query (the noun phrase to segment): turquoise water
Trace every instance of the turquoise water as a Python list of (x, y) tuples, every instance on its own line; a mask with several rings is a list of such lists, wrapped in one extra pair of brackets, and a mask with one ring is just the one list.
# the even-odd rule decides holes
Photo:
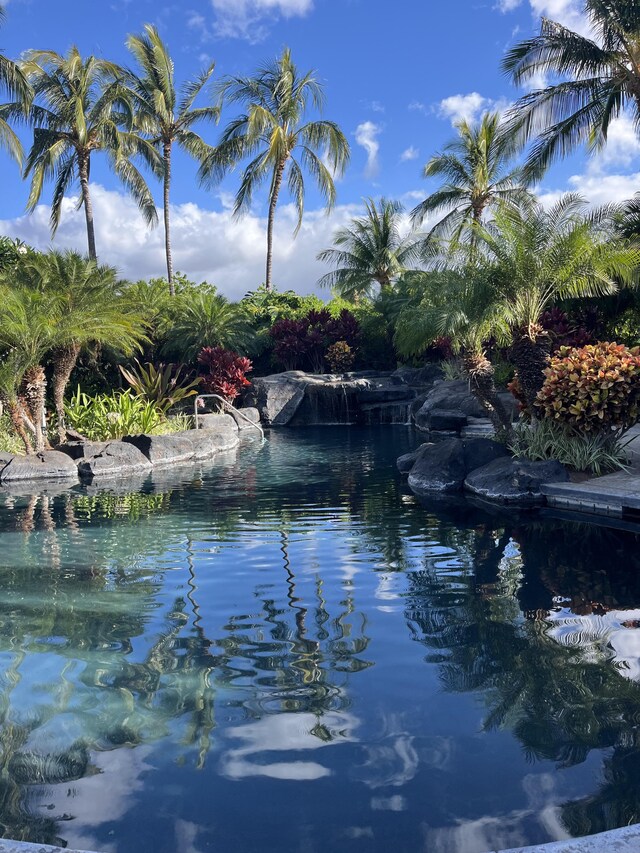
[(77, 488), (37, 495), (9, 494), (0, 498), (0, 834), (6, 837), (116, 853), (387, 851), (470, 853), (591, 833), (640, 821), (640, 541), (635, 533), (481, 509), (462, 502), (419, 504), (395, 473), (395, 458), (419, 442), (405, 427), (374, 429), (325, 428), (273, 433), (266, 444), (250, 443), (207, 468), (157, 474), (153, 482), (119, 482), (111, 492)]

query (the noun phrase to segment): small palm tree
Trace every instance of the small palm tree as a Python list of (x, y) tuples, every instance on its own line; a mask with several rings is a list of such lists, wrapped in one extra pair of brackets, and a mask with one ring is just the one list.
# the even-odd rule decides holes
[(398, 203), (383, 198), (377, 203), (371, 198), (365, 200), (366, 210), (365, 216), (353, 219), (351, 225), (337, 231), (334, 236), (334, 248), (322, 250), (317, 256), (318, 260), (334, 265), (336, 269), (322, 277), (318, 282), (320, 286), (333, 288), (342, 298), (355, 299), (362, 295), (372, 295), (372, 287), (377, 284), (382, 291), (390, 291), (396, 279), (408, 270), (419, 254), (419, 243), (410, 237), (401, 237), (403, 207)]
[[(26, 160), (24, 176), (32, 176), (27, 209), (32, 212), (40, 200), (45, 181), (53, 178), (54, 187), (50, 221), (53, 235), (60, 222), (63, 199), (75, 181), (79, 181), (81, 193), (80, 204), (85, 211), (89, 257), (96, 260), (96, 249), (93, 210), (89, 184), (92, 153), (99, 150), (106, 153), (115, 172), (134, 197), (148, 224), (154, 224), (158, 218), (152, 196), (142, 176), (129, 160), (133, 153), (150, 156), (144, 142), (130, 132), (132, 115), (121, 80), (123, 72), (116, 64), (90, 56), (84, 60), (76, 47), (72, 47), (66, 56), (47, 50), (29, 51), (19, 66), (34, 91), (34, 101), (29, 108), (29, 120), (34, 127), (34, 140)], [(5, 117), (20, 120), (23, 116), (23, 107), (19, 102), (3, 107)]]
[(311, 71), (301, 75), (292, 60), (290, 50), (285, 49), (279, 58), (270, 64), (259, 69), (254, 77), (230, 77), (218, 87), (223, 100), (246, 105), (246, 112), (230, 122), (223, 133), (221, 141), (201, 167), (200, 174), (202, 181), (209, 184), (219, 179), (241, 159), (252, 158), (243, 173), (241, 183), (235, 199), (234, 213), (239, 216), (250, 209), (254, 193), (265, 181), (269, 180), (269, 202), (267, 228), (266, 290), (272, 290), (272, 259), (274, 218), (281, 189), (285, 179), (298, 213), (296, 233), (301, 226), (304, 208), (304, 187), (303, 167), (313, 177), (329, 209), (334, 205), (336, 195), (334, 176), (342, 174), (349, 158), (349, 144), (336, 123), (324, 120), (303, 121), (310, 102), (317, 109), (321, 109), (324, 101), (321, 86)]
[(127, 45), (137, 62), (141, 73), (138, 77), (133, 72), (129, 78), (129, 87), (133, 95), (137, 126), (148, 138), (151, 144), (158, 152), (159, 162), (154, 164), (154, 170), (163, 180), (163, 197), (166, 263), (170, 295), (175, 294), (170, 228), (170, 198), (172, 158), (172, 150), (175, 143), (201, 165), (211, 152), (211, 147), (191, 128), (199, 121), (218, 121), (220, 109), (213, 106), (193, 107), (194, 102), (209, 80), (215, 67), (213, 63), (193, 81), (183, 85), (180, 95), (176, 91), (174, 77), (174, 65), (167, 48), (155, 27), (146, 25), (142, 36), (128, 36)]
[[(23, 109), (27, 109), (33, 95), (32, 91), (19, 65), (0, 53), (0, 85), (12, 96), (16, 96)], [(0, 146), (6, 150), (18, 164), (22, 164), (23, 152), (21, 143), (17, 135), (8, 122), (0, 109)], [(4, 7), (0, 5), (0, 25), (5, 21), (5, 12)]]
[(414, 274), (414, 284), (420, 285), (421, 298), (408, 304), (398, 317), (394, 342), (399, 353), (408, 357), (422, 354), (437, 337), (450, 337), (454, 351), (461, 353), (463, 367), (469, 379), (471, 391), (487, 412), (497, 434), (509, 435), (512, 431), (512, 417), (499, 396), (494, 382), (494, 369), (485, 352), (486, 341), (493, 338), (500, 343), (509, 342), (509, 331), (496, 290), (492, 270), (488, 267), (470, 266), (459, 271), (453, 270)]
[(504, 320), (512, 330), (512, 354), (527, 407), (531, 408), (544, 380), (543, 374), (550, 348), (549, 336), (541, 326), (542, 314), (557, 302), (572, 298), (592, 297), (615, 293), (620, 285), (633, 284), (640, 261), (640, 249), (629, 242), (614, 236), (620, 213), (614, 206), (587, 212), (587, 202), (576, 194), (567, 194), (548, 210), (539, 204), (532, 205), (526, 213), (503, 210), (497, 212), (494, 222), (478, 230), (478, 237), (496, 271), (498, 299)]
[(478, 125), (463, 121), (457, 123), (458, 137), (450, 142), (425, 165), (423, 173), (425, 178), (445, 178), (446, 184), (425, 198), (411, 213), (414, 225), (420, 225), (428, 216), (445, 214), (430, 231), (429, 237), (449, 238), (454, 246), (458, 245), (466, 231), (473, 236), (474, 232), (469, 226), (480, 223), (488, 210), (495, 210), (500, 204), (515, 207), (527, 203), (531, 197), (525, 186), (522, 170), (512, 162), (519, 151), (512, 136), (504, 133), (498, 113), (486, 113)]
[(538, 136), (527, 161), (527, 170), (531, 177), (539, 177), (554, 160), (567, 154), (577, 146), (586, 143), (594, 150), (605, 147), (611, 121), (630, 108), (637, 129), (640, 118), (640, 66), (638, 62), (638, 46), (640, 42), (640, 4), (626, 0), (584, 0), (584, 10), (591, 24), (592, 38), (577, 33), (552, 20), (543, 17), (539, 35), (518, 44), (506, 54), (502, 66), (516, 84), (531, 82), (541, 75), (549, 74), (558, 78), (557, 82), (529, 93), (518, 100), (511, 113), (511, 131), (519, 131), (524, 140)]
[(246, 314), (235, 304), (231, 303), (221, 295), (209, 290), (183, 296), (177, 295), (172, 306), (171, 315), (167, 326), (164, 351), (187, 361), (193, 361), (202, 348), (206, 346), (219, 346), (231, 349), (243, 349), (250, 343), (252, 335)]

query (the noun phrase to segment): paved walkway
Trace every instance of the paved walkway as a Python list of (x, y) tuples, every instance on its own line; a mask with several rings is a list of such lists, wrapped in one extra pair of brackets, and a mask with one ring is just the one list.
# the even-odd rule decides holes
[(549, 484), (542, 487), (542, 492), (546, 497), (548, 506), (571, 510), (640, 520), (640, 426), (635, 426), (627, 435), (629, 442), (627, 449), (630, 459), (630, 467), (628, 471), (621, 471), (577, 483)]

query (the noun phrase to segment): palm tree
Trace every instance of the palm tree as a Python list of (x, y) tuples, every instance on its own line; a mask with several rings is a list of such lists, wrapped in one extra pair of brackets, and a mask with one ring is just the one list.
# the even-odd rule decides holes
[(445, 178), (446, 184), (425, 198), (411, 213), (414, 225), (420, 225), (427, 216), (445, 214), (430, 231), (429, 237), (450, 238), (453, 246), (459, 244), (465, 232), (471, 233), (472, 239), (475, 232), (469, 226), (480, 223), (486, 211), (504, 205), (516, 208), (530, 200), (531, 196), (526, 188), (521, 169), (512, 163), (519, 150), (512, 136), (505, 133), (498, 113), (485, 113), (478, 125), (463, 121), (456, 124), (459, 136), (450, 142), (425, 165), (423, 173), (425, 178), (438, 177)]
[(174, 80), (174, 64), (156, 28), (146, 24), (142, 36), (129, 36), (126, 44), (136, 60), (142, 75), (131, 74), (129, 83), (134, 99), (137, 126), (149, 137), (150, 144), (157, 150), (161, 159), (155, 170), (163, 180), (165, 244), (167, 271), (170, 294), (175, 296), (170, 228), (170, 200), (172, 149), (175, 143), (201, 164), (211, 151), (210, 146), (190, 128), (199, 121), (218, 121), (220, 109), (213, 106), (193, 107), (194, 102), (209, 80), (214, 70), (213, 63), (193, 81), (184, 84), (178, 96)]
[(608, 207), (586, 212), (587, 202), (576, 194), (567, 194), (548, 210), (538, 203), (534, 204), (525, 212), (502, 210), (497, 212), (493, 223), (478, 229), (478, 237), (488, 257), (496, 268), (497, 297), (504, 320), (512, 330), (512, 354), (527, 407), (531, 409), (544, 380), (543, 373), (550, 349), (550, 338), (541, 325), (542, 314), (559, 301), (574, 298), (594, 297), (617, 292), (619, 286), (633, 283), (640, 263), (640, 249), (624, 239), (615, 239), (615, 231), (619, 218), (618, 208)]
[(246, 111), (228, 124), (217, 147), (210, 155), (200, 169), (200, 177), (206, 184), (221, 179), (228, 169), (244, 158), (252, 158), (244, 170), (240, 186), (235, 199), (234, 215), (246, 213), (250, 208), (254, 192), (265, 180), (269, 181), (269, 202), (267, 228), (266, 289), (272, 290), (272, 264), (273, 230), (276, 208), (282, 185), (285, 179), (298, 213), (296, 235), (301, 225), (304, 207), (304, 167), (314, 179), (329, 209), (334, 205), (336, 195), (334, 176), (342, 174), (349, 158), (349, 144), (336, 123), (324, 120), (303, 122), (310, 101), (317, 110), (322, 108), (324, 98), (321, 86), (312, 72), (301, 74), (293, 63), (289, 49), (285, 49), (280, 57), (270, 64), (260, 68), (254, 77), (229, 77), (218, 88), (223, 99), (245, 105)]
[(180, 357), (186, 361), (192, 361), (204, 346), (219, 346), (232, 349), (242, 349), (250, 343), (252, 335), (247, 317), (241, 309), (221, 295), (210, 291), (200, 291), (182, 296), (178, 295), (173, 303), (164, 346), (164, 350)]
[(638, 45), (640, 38), (640, 5), (626, 0), (584, 0), (584, 10), (589, 20), (593, 37), (583, 36), (551, 20), (543, 18), (539, 35), (518, 44), (506, 54), (502, 66), (516, 84), (530, 82), (542, 75), (550, 74), (560, 79), (551, 85), (533, 91), (519, 99), (512, 110), (511, 125), (525, 140), (540, 134), (528, 158), (527, 169), (531, 177), (539, 177), (554, 160), (586, 142), (594, 150), (605, 147), (611, 121), (630, 109), (637, 129), (640, 118), (640, 66), (638, 62)]
[[(142, 176), (129, 160), (133, 153), (149, 156), (145, 142), (130, 132), (132, 116), (121, 81), (123, 72), (116, 64), (90, 56), (83, 60), (77, 48), (73, 46), (66, 56), (47, 50), (29, 51), (20, 68), (34, 91), (34, 102), (29, 109), (29, 119), (34, 127), (34, 141), (26, 160), (25, 175), (32, 177), (27, 209), (33, 211), (40, 199), (45, 181), (50, 178), (55, 180), (50, 221), (53, 235), (59, 225), (64, 197), (75, 181), (79, 181), (81, 191), (80, 204), (85, 210), (89, 257), (95, 261), (96, 253), (93, 211), (89, 186), (91, 157), (94, 151), (104, 151), (109, 157), (112, 168), (134, 197), (148, 224), (156, 223), (157, 215), (152, 196)], [(22, 104), (6, 104), (3, 109), (5, 117), (22, 119)]]
[(415, 283), (420, 284), (421, 299), (410, 301), (398, 317), (394, 342), (399, 354), (409, 357), (422, 354), (438, 336), (450, 337), (454, 351), (461, 353), (463, 367), (468, 377), (471, 391), (487, 412), (497, 433), (508, 436), (512, 433), (512, 418), (499, 396), (494, 382), (494, 369), (485, 352), (486, 341), (492, 338), (503, 344), (509, 340), (509, 331), (496, 290), (493, 272), (489, 267), (476, 265), (456, 270), (414, 274)]
[[(12, 96), (16, 96), (24, 108), (28, 107), (33, 93), (18, 64), (14, 62), (0, 53), (0, 85), (6, 89)], [(20, 140), (0, 111), (0, 146), (6, 150), (18, 164), (22, 164), (23, 152)], [(5, 21), (5, 12), (4, 7), (0, 5), (0, 25)]]
[(408, 267), (418, 256), (420, 245), (409, 237), (401, 237), (401, 221), (403, 209), (399, 203), (383, 198), (377, 203), (371, 198), (365, 200), (366, 212), (365, 216), (353, 219), (350, 226), (340, 229), (334, 235), (334, 248), (322, 250), (317, 256), (318, 260), (331, 264), (337, 268), (319, 279), (318, 285), (333, 288), (343, 298), (356, 299), (363, 294), (371, 295), (374, 282), (383, 291), (389, 291), (397, 278), (407, 271)]

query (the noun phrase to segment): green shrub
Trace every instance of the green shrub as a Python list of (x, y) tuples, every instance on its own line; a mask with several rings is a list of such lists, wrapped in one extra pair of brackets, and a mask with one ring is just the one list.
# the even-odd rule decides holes
[(467, 378), (461, 362), (459, 359), (451, 358), (453, 359), (444, 359), (440, 365), (444, 379), (447, 381), (452, 381), (461, 380)]
[(344, 340), (340, 340), (329, 346), (325, 357), (330, 369), (334, 373), (344, 373), (349, 371), (353, 367), (354, 359), (354, 354), (348, 343)]
[(516, 457), (537, 461), (554, 459), (576, 471), (591, 473), (598, 476), (617, 470), (625, 469), (628, 461), (624, 446), (615, 436), (596, 433), (579, 435), (570, 433), (562, 426), (550, 420), (541, 420), (532, 425), (521, 423), (514, 428), (514, 434), (509, 447)]
[(616, 343), (600, 343), (579, 348), (561, 348), (545, 370), (545, 381), (536, 401), (537, 415), (551, 419), (569, 432), (580, 434), (599, 434), (608, 435), (621, 432), (635, 424), (640, 414), (640, 349), (630, 349)]
[(79, 386), (77, 392), (65, 406), (65, 417), (69, 426), (92, 441), (118, 439), (126, 435), (145, 433), (160, 433), (167, 423), (166, 419), (153, 403), (134, 396), (130, 390), (91, 397), (82, 392)]
[(16, 454), (24, 454), (24, 446), (22, 442), (16, 435), (12, 427), (10, 419), (6, 413), (0, 416), (0, 452)]
[(157, 368), (151, 363), (142, 366), (136, 359), (136, 368), (125, 368), (120, 365), (120, 371), (137, 396), (154, 404), (156, 408), (165, 413), (176, 404), (197, 393), (196, 389), (201, 381), (199, 377), (192, 379), (182, 373), (184, 367), (160, 364)]

